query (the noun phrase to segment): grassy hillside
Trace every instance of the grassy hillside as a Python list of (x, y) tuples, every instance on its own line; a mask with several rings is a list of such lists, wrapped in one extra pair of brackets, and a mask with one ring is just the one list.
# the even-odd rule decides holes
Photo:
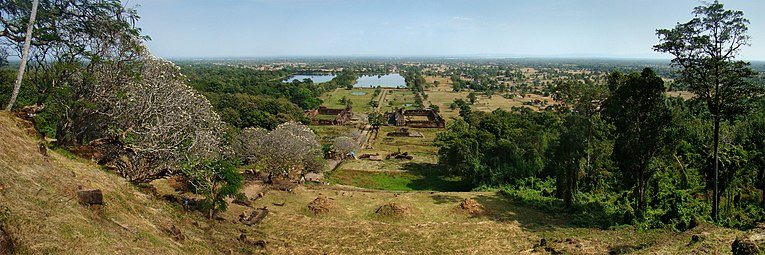
[[(254, 207), (268, 206), (273, 212), (258, 226), (269, 238), (269, 252), (283, 254), (523, 254), (594, 254), (725, 254), (730, 252), (730, 245), (739, 231), (704, 224), (686, 232), (675, 232), (667, 229), (639, 230), (629, 226), (616, 229), (603, 229), (574, 225), (571, 216), (564, 213), (548, 214), (535, 209), (519, 205), (509, 198), (495, 192), (396, 192), (369, 190), (332, 186), (317, 186), (309, 189), (299, 188), (293, 192), (270, 192), (262, 199), (255, 202)], [(407, 209), (404, 214), (388, 215), (377, 213), (378, 208), (391, 202)], [(472, 198), (484, 207), (483, 213), (472, 214), (461, 208), (461, 201)], [(316, 213), (307, 206), (318, 197), (326, 197), (329, 203), (327, 212)], [(544, 247), (536, 247), (542, 239), (548, 244)], [(698, 235), (700, 242), (691, 242), (693, 235)]]
[[(294, 192), (268, 191), (264, 197), (253, 202), (253, 207), (267, 207), (271, 212), (260, 224), (248, 226), (237, 223), (238, 215), (252, 210), (246, 206), (232, 205), (211, 227), (200, 213), (185, 211), (178, 205), (147, 194), (113, 174), (106, 172), (91, 162), (51, 151), (47, 159), (39, 153), (36, 140), (28, 136), (19, 126), (21, 122), (5, 113), (0, 114), (0, 206), (11, 209), (5, 228), (12, 235), (19, 254), (243, 254), (259, 253), (280, 254), (546, 254), (559, 252), (573, 254), (620, 254), (625, 253), (648, 254), (724, 254), (730, 252), (730, 243), (741, 232), (705, 224), (681, 233), (663, 229), (643, 231), (629, 227), (607, 230), (571, 224), (571, 216), (564, 213), (553, 215), (520, 205), (504, 195), (494, 192), (407, 192), (366, 190), (337, 186), (298, 187)], [(75, 194), (78, 187), (103, 189), (106, 204), (102, 206), (85, 206), (78, 203)], [(474, 214), (460, 206), (465, 199), (472, 199), (484, 208)], [(258, 248), (250, 243), (236, 240), (243, 233), (250, 239), (263, 239), (266, 248)], [(162, 195), (176, 192), (166, 186), (166, 181), (156, 181), (155, 185)], [(185, 237), (177, 240), (168, 230), (173, 224)], [(311, 204), (318, 197), (323, 197), (325, 203)], [(250, 184), (246, 190), (260, 190)], [(697, 242), (691, 241), (694, 234), (699, 237)], [(543, 238), (546, 246), (537, 247)], [(393, 204), (389, 210), (380, 207)]]
[[(47, 160), (39, 151), (37, 141), (19, 128), (20, 120), (13, 118), (6, 112), (1, 112), (0, 117), (0, 189), (0, 207), (4, 206), (11, 210), (6, 229), (13, 237), (18, 254), (90, 254), (94, 253), (115, 254), (174, 254), (193, 253), (206, 254), (217, 253), (218, 249), (210, 242), (205, 230), (195, 226), (195, 216), (186, 214), (170, 203), (155, 199), (144, 193), (114, 174), (107, 173), (91, 162), (49, 151)], [(104, 193), (105, 206), (86, 206), (78, 203), (76, 192), (80, 186), (87, 189), (101, 189)], [(175, 240), (164, 230), (174, 225), (187, 237), (182, 242)]]

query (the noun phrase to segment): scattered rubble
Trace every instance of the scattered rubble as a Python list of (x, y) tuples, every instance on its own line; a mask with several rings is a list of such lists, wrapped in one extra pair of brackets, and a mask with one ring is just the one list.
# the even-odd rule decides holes
[(246, 195), (242, 194), (242, 195), (237, 197), (234, 199), (233, 199), (232, 203), (244, 206), (250, 207), (252, 206), (252, 202), (251, 201)]
[(325, 196), (319, 196), (311, 202), (308, 206), (309, 210), (318, 215), (328, 213), (334, 206), (334, 205), (331, 199)]
[(731, 247), (733, 255), (740, 255), (761, 254), (765, 253), (765, 224), (758, 224), (757, 227), (749, 231), (744, 234), (737, 237), (733, 242)]
[(242, 233), (239, 237), (238, 240), (243, 243), (261, 249), (265, 248), (265, 247), (267, 244), (268, 243), (264, 240), (256, 240), (247, 236), (246, 235)]
[(267, 215), (269, 211), (266, 206), (262, 208), (257, 208), (252, 211), (251, 211), (248, 215), (246, 211), (241, 214), (240, 213), (239, 220), (240, 222), (245, 225), (251, 225), (256, 224), (263, 220)]
[(460, 204), (459, 208), (463, 211), (471, 215), (476, 215), (483, 214), (484, 212), (484, 207), (474, 199), (464, 199)]
[(375, 212), (377, 215), (388, 216), (403, 216), (407, 215), (411, 213), (411, 209), (402, 205), (393, 202), (384, 205), (378, 208)]
[(408, 154), (408, 152), (402, 152), (404, 153), (398, 152), (394, 152), (386, 156), (385, 160), (393, 158), (398, 159), (405, 159), (412, 160), (413, 158), (413, 156)]
[(186, 237), (176, 225), (172, 224), (167, 224), (162, 227), (162, 230), (169, 234), (173, 237), (174, 240), (179, 241), (183, 241), (187, 238)]
[(401, 128), (393, 132), (390, 132), (386, 134), (387, 136), (398, 137), (416, 137), (421, 138), (425, 136), (420, 132), (412, 131), (411, 130), (410, 132), (408, 128)]

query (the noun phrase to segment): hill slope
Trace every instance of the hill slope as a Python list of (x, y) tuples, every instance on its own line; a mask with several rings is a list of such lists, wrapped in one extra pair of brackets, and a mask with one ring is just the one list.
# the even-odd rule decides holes
[[(215, 247), (208, 242), (203, 230), (194, 226), (193, 220), (175, 206), (140, 192), (132, 185), (115, 175), (104, 171), (91, 162), (49, 151), (47, 159), (39, 152), (37, 141), (25, 133), (19, 126), (23, 122), (2, 111), (0, 118), (0, 207), (4, 206), (10, 209), (6, 230), (13, 237), (17, 252), (21, 254), (66, 253), (76, 254), (101, 253), (128, 254), (148, 254), (215, 253)], [(105, 206), (86, 206), (78, 203), (76, 192), (80, 186), (87, 189), (101, 189), (104, 195)], [(163, 230), (176, 225), (186, 237), (181, 244)]]
[[(570, 216), (563, 214), (551, 215), (514, 203), (511, 199), (494, 192), (395, 192), (373, 191), (334, 186), (300, 187), (291, 192), (270, 191), (264, 197), (253, 202), (253, 207), (268, 207), (271, 213), (259, 224), (246, 226), (237, 222), (239, 213), (252, 211), (247, 206), (233, 205), (211, 228), (201, 213), (184, 211), (180, 206), (144, 193), (118, 176), (107, 172), (91, 162), (51, 151), (46, 159), (38, 150), (37, 141), (19, 127), (23, 122), (2, 111), (0, 115), (0, 214), (5, 206), (11, 211), (4, 228), (13, 237), (19, 254), (205, 254), (266, 252), (276, 254), (384, 254), (414, 253), (419, 254), (545, 254), (561, 252), (572, 254), (619, 254), (626, 253), (649, 254), (717, 254), (730, 252), (730, 244), (740, 231), (703, 224), (691, 230), (680, 233), (662, 229), (641, 231), (628, 227), (616, 231), (572, 226)], [(79, 186), (90, 189), (101, 189), (104, 193), (105, 206), (85, 206), (77, 203), (76, 192)], [(473, 214), (460, 207), (467, 198), (483, 207), (483, 212)], [(165, 180), (153, 182), (161, 194), (174, 194)], [(261, 247), (237, 240), (244, 233), (249, 240), (264, 240)], [(181, 231), (183, 238), (173, 238), (172, 226)], [(546, 246), (537, 247), (544, 238)], [(698, 241), (691, 241), (694, 235), (699, 236)]]

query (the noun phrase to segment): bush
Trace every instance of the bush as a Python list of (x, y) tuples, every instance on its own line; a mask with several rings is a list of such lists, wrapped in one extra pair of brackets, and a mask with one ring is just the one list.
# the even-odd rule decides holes
[(242, 194), (239, 192), (243, 187), (243, 179), (240, 173), (236, 169), (235, 165), (229, 161), (221, 160), (212, 161), (210, 160), (205, 160), (195, 164), (190, 164), (184, 167), (183, 173), (190, 178), (190, 182), (193, 188), (194, 193), (204, 196), (201, 206), (208, 211), (209, 219), (212, 220), (216, 213), (226, 211), (228, 207), (228, 203), (226, 202), (226, 198), (241, 198)]
[[(512, 198), (515, 203), (526, 206), (542, 210), (543, 211), (553, 213), (558, 213), (565, 210), (561, 200), (551, 195), (555, 193), (555, 180), (551, 178), (541, 179), (533, 177), (523, 179), (518, 180), (515, 185), (502, 187), (501, 189), (505, 194), (508, 197)], [(485, 189), (486, 187), (481, 188)]]
[[(557, 214), (564, 212), (571, 214), (572, 224), (576, 226), (587, 227), (611, 228), (617, 225), (632, 223), (635, 217), (634, 209), (629, 203), (626, 192), (620, 194), (614, 193), (590, 194), (592, 193), (579, 193), (575, 196), (574, 205), (570, 208), (566, 208), (561, 199), (554, 197), (556, 191), (555, 187), (555, 179), (549, 177), (544, 179), (530, 177), (519, 180), (513, 185), (503, 186), (501, 189), (507, 197), (512, 198), (514, 203), (525, 206), (531, 207), (549, 213)], [(488, 187), (482, 187), (478, 189), (488, 189)]]

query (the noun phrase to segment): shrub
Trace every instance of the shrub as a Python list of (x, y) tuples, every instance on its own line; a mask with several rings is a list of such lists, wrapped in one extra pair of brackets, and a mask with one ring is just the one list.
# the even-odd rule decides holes
[(236, 170), (235, 165), (228, 161), (222, 160), (212, 161), (208, 160), (204, 160), (196, 164), (191, 164), (184, 167), (183, 173), (189, 177), (195, 193), (204, 196), (201, 206), (208, 211), (209, 218), (211, 221), (216, 213), (226, 211), (228, 207), (228, 203), (226, 202), (226, 198), (241, 198), (242, 194), (239, 192), (243, 187), (243, 179), (240, 173)]

